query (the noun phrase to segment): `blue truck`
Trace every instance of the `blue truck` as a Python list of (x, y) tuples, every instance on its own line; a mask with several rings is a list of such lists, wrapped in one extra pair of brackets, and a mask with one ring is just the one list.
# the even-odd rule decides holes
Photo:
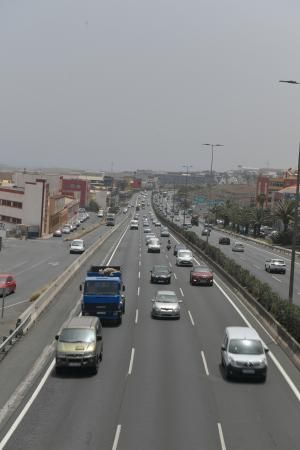
[(81, 307), (82, 311), (82, 315), (98, 316), (103, 323), (105, 321), (110, 322), (122, 323), (122, 316), (125, 312), (125, 295), (122, 293), (125, 291), (125, 287), (122, 281), (122, 275), (120, 266), (91, 266), (88, 271), (83, 285), (80, 285), (80, 290), (83, 291)]

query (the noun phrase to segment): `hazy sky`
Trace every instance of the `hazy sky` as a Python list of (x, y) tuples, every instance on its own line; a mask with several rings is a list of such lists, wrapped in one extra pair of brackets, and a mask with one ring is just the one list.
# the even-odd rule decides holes
[(142, 169), (181, 170), (183, 164), (192, 164), (194, 170), (209, 169), (210, 153), (203, 143), (222, 143), (224, 147), (215, 152), (214, 169), (219, 170), (235, 169), (239, 164), (250, 167), (296, 167), (300, 134), (300, 86), (277, 83), (279, 79), (300, 79), (300, 0), (39, 0), (38, 0), (0, 0), (0, 163), (22, 166), (56, 166), (100, 170), (128, 170)]

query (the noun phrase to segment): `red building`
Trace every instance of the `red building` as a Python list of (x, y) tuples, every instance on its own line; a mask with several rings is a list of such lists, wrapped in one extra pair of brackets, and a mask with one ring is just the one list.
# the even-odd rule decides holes
[(260, 195), (264, 195), (265, 199), (263, 207), (268, 208), (272, 207), (275, 199), (276, 201), (276, 192), (288, 187), (296, 185), (297, 178), (295, 174), (291, 175), (290, 173), (285, 173), (284, 176), (278, 177), (258, 176), (257, 179), (256, 191), (257, 205), (259, 204), (259, 200)]
[(89, 183), (87, 180), (83, 180), (78, 178), (74, 178), (70, 179), (62, 177), (62, 185), (61, 190), (62, 188), (62, 194), (65, 195), (73, 196), (73, 198), (79, 200), (80, 204), (80, 207), (86, 207), (88, 203)]

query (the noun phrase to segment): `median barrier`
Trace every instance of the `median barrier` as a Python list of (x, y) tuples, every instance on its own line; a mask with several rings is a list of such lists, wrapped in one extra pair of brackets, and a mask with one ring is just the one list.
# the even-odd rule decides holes
[(33, 304), (28, 307), (19, 317), (17, 322), (22, 323), (29, 317), (23, 329), (23, 333), (26, 333), (49, 304), (54, 300), (56, 296), (71, 278), (76, 274), (79, 269), (97, 249), (129, 219), (127, 215), (120, 223), (116, 225), (106, 234), (99, 239), (72, 263), (62, 274), (58, 276), (56, 280), (52, 282)]
[(246, 299), (250, 307), (253, 314), (263, 320), (266, 327), (275, 340), (300, 371), (300, 345), (274, 317), (240, 284), (229, 274), (203, 251), (193, 244), (167, 220), (156, 211), (155, 211), (161, 222), (167, 224), (174, 234), (177, 237), (191, 249), (193, 250), (194, 254), (198, 255), (209, 263), (236, 291), (241, 294), (240, 300)]

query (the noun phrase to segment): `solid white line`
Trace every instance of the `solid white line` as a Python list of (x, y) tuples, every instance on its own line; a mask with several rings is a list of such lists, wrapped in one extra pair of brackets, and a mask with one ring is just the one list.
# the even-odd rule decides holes
[(221, 445), (221, 449), (224, 450), (226, 450), (226, 447), (224, 438), (222, 428), (220, 423), (217, 423), (219, 435)]
[(177, 276), (175, 272), (174, 273), (174, 278), (177, 279)]
[(201, 351), (201, 354), (202, 358), (205, 371), (207, 376), (209, 376), (209, 373), (207, 364), (205, 356), (204, 351)]
[(139, 270), (138, 275), (139, 280), (141, 275)]
[[(278, 360), (275, 356), (270, 350), (268, 354), (272, 360), (293, 392), (299, 402), (300, 400), (300, 393), (299, 391), (289, 376), (281, 365)], [(246, 324), (248, 326), (252, 328), (253, 328), (251, 324), (246, 318), (244, 315), (234, 303), (227, 294), (217, 282), (215, 282), (215, 284), (240, 316)], [(263, 340), (262, 341), (264, 345), (266, 345)]]
[(278, 279), (276, 276), (272, 275), (273, 280), (274, 279), (280, 283), (282, 283), (282, 280)]
[(0, 443), (0, 450), (2, 450), (5, 446), (19, 425), (28, 411), (31, 406), (41, 390), (48, 378), (55, 365), (55, 360), (53, 360), (45, 373), (37, 387), (28, 401), (21, 412), (4, 437)]
[(253, 264), (253, 267), (257, 269), (257, 270), (261, 270), (261, 267), (255, 264)]
[(131, 353), (130, 363), (129, 364), (128, 375), (131, 375), (132, 371), (134, 358), (135, 352), (135, 348), (132, 348)]
[(193, 326), (195, 325), (191, 312), (188, 310), (188, 315), (189, 313), (190, 320)]
[(182, 297), (184, 297), (184, 294), (182, 288), (180, 287), (179, 289), (181, 293)]
[(139, 313), (138, 309), (136, 309), (135, 322), (136, 325), (138, 323), (138, 319)]
[(111, 256), (107, 262), (107, 266), (108, 265), (111, 263), (112, 259), (114, 256), (118, 248), (126, 233), (128, 231), (129, 225), (128, 225), (125, 230), (123, 234), (121, 236)]
[(137, 294), (139, 297), (140, 293), (140, 287), (138, 287), (137, 290)]
[(117, 427), (114, 440), (112, 448), (112, 450), (117, 450), (118, 444), (119, 439), (121, 431), (121, 427), (120, 423)]
[(4, 305), (4, 309), (7, 309), (20, 304), (24, 303), (28, 303), (28, 298), (27, 300), (19, 302), (5, 306)]

